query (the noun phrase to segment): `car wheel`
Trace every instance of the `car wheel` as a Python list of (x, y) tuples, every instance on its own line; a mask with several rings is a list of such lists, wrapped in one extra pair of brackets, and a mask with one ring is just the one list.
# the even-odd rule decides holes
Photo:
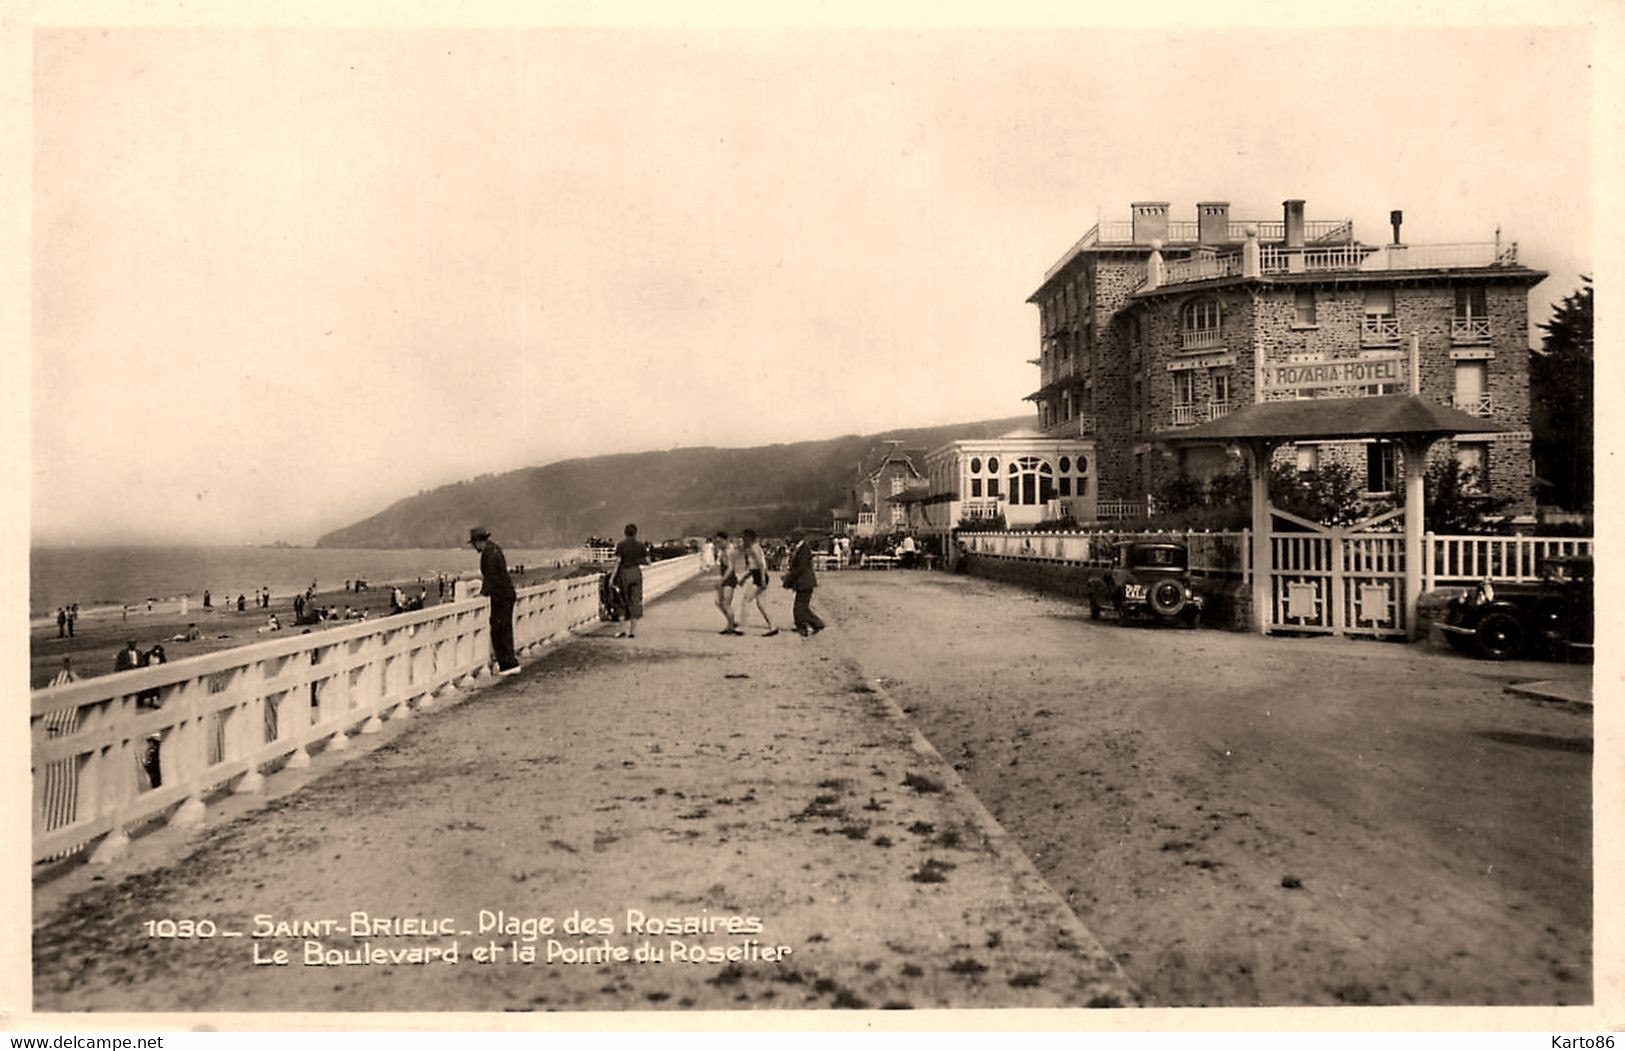
[(1149, 591), (1149, 602), (1152, 609), (1161, 616), (1171, 618), (1177, 616), (1185, 606), (1185, 596), (1183, 587), (1177, 582), (1170, 580), (1164, 580), (1155, 584)]
[(1505, 613), (1491, 613), (1480, 621), (1474, 637), (1475, 652), (1482, 658), (1490, 660), (1507, 660), (1515, 658), (1521, 654), (1524, 647), (1525, 635), (1523, 627), (1515, 617)]

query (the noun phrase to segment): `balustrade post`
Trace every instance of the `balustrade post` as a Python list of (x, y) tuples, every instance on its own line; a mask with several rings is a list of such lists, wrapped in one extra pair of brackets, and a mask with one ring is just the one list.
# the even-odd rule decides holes
[[(232, 709), (228, 739), (232, 744), (230, 760), (256, 755), (264, 742), (264, 698), (256, 692), (260, 687), (256, 684), (255, 693)], [(234, 794), (257, 794), (264, 790), (264, 778), (255, 762), (239, 778), (232, 790)], [(239, 675), (238, 690), (246, 689), (248, 675)]]
[[(130, 844), (128, 834), (117, 818), (136, 794), (136, 760), (128, 740), (120, 732), (110, 744), (96, 748), (81, 768), (78, 817), (83, 818), (86, 801), (90, 803), (89, 812), (96, 817), (109, 816), (113, 819), (113, 826), (89, 856), (89, 863), (98, 865), (112, 863), (126, 855)], [(81, 715), (83, 729), (94, 732), (109, 724), (117, 726), (125, 721), (131, 698), (121, 693), (99, 707), (89, 719)]]
[(163, 738), (161, 750), (162, 772), (166, 781), (189, 786), (190, 792), (168, 819), (169, 827), (189, 829), (200, 826), (205, 821), (206, 807), (203, 797), (203, 786), (208, 763), (207, 718), (202, 712), (202, 702), (207, 696), (206, 682), (198, 679), (190, 679), (176, 687), (165, 699), (165, 706), (179, 717)]

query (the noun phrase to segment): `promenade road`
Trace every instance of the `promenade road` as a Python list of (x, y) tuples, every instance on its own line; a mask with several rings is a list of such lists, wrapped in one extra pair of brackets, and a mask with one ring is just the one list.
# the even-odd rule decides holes
[[(106, 868), (80, 867), (36, 888), (33, 946), (37, 1011), (446, 1011), (1105, 1006), (1139, 1002), (1122, 972), (883, 692), (868, 687), (841, 638), (841, 623), (817, 638), (722, 637), (707, 578), (652, 604), (636, 640), (612, 638), (613, 625), (543, 653), (515, 677), (486, 681), (451, 704), (397, 724), (348, 757), (318, 756), (311, 770), (277, 774), (262, 805), (220, 804), (200, 833), (159, 832), (137, 840), (129, 858)], [(164, 937), (200, 920), (213, 937)], [(769, 596), (788, 621), (788, 592)], [(659, 960), (614, 959), (641, 949)]]

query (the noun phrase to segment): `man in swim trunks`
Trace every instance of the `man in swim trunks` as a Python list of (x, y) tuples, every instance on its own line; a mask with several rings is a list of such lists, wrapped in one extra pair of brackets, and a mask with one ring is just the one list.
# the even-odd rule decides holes
[(727, 626), (719, 633), (726, 635), (744, 635), (738, 628), (732, 607), (734, 594), (739, 582), (740, 559), (738, 549), (730, 541), (726, 532), (719, 530), (714, 538), (719, 574), (716, 604), (727, 620)]
[(742, 592), (739, 619), (741, 624), (747, 620), (749, 608), (753, 602), (760, 613), (767, 629), (764, 633), (764, 638), (779, 635), (761, 599), (767, 590), (768, 572), (766, 556), (754, 530), (747, 529), (741, 534), (741, 562), (743, 570), (740, 581)]

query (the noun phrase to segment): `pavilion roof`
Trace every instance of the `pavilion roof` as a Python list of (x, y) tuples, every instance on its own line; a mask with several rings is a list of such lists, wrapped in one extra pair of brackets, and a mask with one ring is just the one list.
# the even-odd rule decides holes
[(1216, 420), (1154, 435), (1157, 440), (1180, 444), (1198, 442), (1257, 440), (1297, 441), (1414, 436), (1437, 438), (1456, 434), (1503, 431), (1507, 427), (1412, 394), (1348, 398), (1318, 398), (1253, 404)]

